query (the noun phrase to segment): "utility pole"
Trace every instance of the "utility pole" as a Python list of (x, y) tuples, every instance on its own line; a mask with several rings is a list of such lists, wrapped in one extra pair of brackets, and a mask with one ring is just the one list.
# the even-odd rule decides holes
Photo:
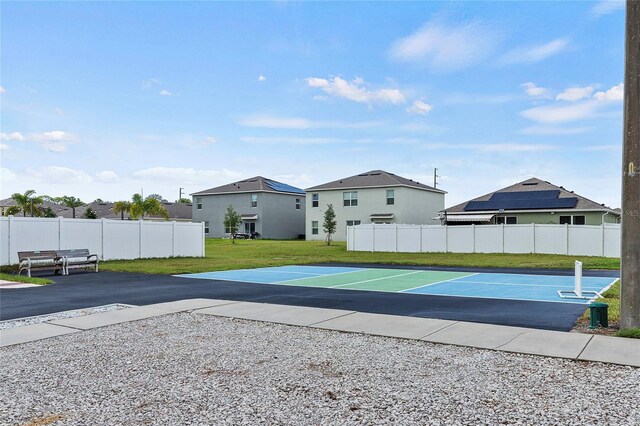
[(437, 174), (437, 168), (434, 168), (433, 187), (436, 188), (437, 186), (437, 179), (439, 176)]
[(620, 329), (635, 328), (640, 328), (640, 1), (632, 0), (627, 0), (626, 7), (625, 75), (624, 82), (624, 112), (623, 153), (622, 196), (622, 223), (620, 321)]
[(184, 188), (180, 187), (179, 190), (179, 196), (178, 201), (179, 203), (181, 199), (182, 201), (182, 192)]

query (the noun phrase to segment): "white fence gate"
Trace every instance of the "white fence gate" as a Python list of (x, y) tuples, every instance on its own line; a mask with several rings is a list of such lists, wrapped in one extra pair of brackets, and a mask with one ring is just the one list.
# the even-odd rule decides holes
[(0, 217), (0, 265), (14, 264), (18, 262), (17, 251), (25, 251), (88, 248), (90, 252), (98, 255), (101, 260), (176, 257), (205, 257), (204, 240), (204, 223), (135, 221), (127, 220), (44, 218), (16, 217)]
[(488, 253), (538, 253), (614, 257), (620, 257), (621, 235), (620, 224), (605, 224), (600, 226), (531, 224), (521, 225), (479, 225), (451, 226), (429, 225), (406, 225), (402, 224), (380, 225), (367, 224), (347, 227), (347, 249), (353, 251), (412, 252)]

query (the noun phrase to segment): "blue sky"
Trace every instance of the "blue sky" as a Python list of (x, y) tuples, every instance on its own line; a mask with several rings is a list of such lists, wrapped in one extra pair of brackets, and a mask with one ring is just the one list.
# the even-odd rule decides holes
[(389, 2), (310, 3), (280, 2), (211, 2), (53, 3), (3, 2), (1, 13), (1, 198), (29, 189), (52, 196), (75, 195), (86, 201), (129, 199), (134, 192), (158, 193), (173, 202), (182, 186), (187, 194), (258, 174), (304, 188), (373, 169), (383, 169), (431, 185), (434, 166), (439, 169), (439, 187), (447, 191), (447, 207), (535, 175), (615, 208), (620, 205), (624, 46), (624, 2)]

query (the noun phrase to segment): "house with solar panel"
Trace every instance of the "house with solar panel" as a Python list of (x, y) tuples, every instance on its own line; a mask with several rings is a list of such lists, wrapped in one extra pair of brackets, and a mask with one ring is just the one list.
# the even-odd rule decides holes
[(446, 192), (428, 185), (381, 170), (373, 170), (306, 189), (307, 197), (306, 240), (322, 240), (326, 237), (322, 227), (325, 211), (328, 204), (332, 204), (336, 214), (337, 228), (333, 237), (335, 241), (347, 240), (347, 227), (363, 224), (424, 224), (439, 225), (438, 212), (444, 208), (444, 197)]
[(600, 225), (604, 223), (620, 223), (621, 212), (586, 198), (564, 188), (536, 178), (532, 178), (441, 211), (440, 216), (441, 222), (448, 225), (491, 224), (558, 224), (581, 225)]
[(230, 204), (241, 217), (242, 221), (239, 232), (247, 236), (256, 235), (261, 238), (278, 239), (296, 239), (305, 233), (305, 194), (303, 190), (262, 176), (247, 179), (208, 189), (190, 194), (193, 199), (192, 214), (194, 222), (204, 222), (205, 232), (205, 237), (216, 238), (229, 237), (229, 229), (224, 228), (224, 219), (227, 209)]

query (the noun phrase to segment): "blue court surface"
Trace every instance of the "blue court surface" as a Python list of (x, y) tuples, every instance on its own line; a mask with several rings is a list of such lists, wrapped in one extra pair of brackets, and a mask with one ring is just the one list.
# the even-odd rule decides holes
[[(491, 273), (477, 273), (450, 271), (418, 270), (321, 266), (284, 266), (278, 267), (224, 271), (178, 275), (178, 277), (212, 280), (291, 286), (313, 287), (371, 291), (474, 298), (481, 298), (583, 304), (588, 304), (590, 299), (579, 299), (563, 298), (558, 294), (559, 290), (570, 291), (574, 289), (574, 276)], [(616, 282), (618, 278), (604, 277), (582, 277), (582, 291), (602, 292)]]

